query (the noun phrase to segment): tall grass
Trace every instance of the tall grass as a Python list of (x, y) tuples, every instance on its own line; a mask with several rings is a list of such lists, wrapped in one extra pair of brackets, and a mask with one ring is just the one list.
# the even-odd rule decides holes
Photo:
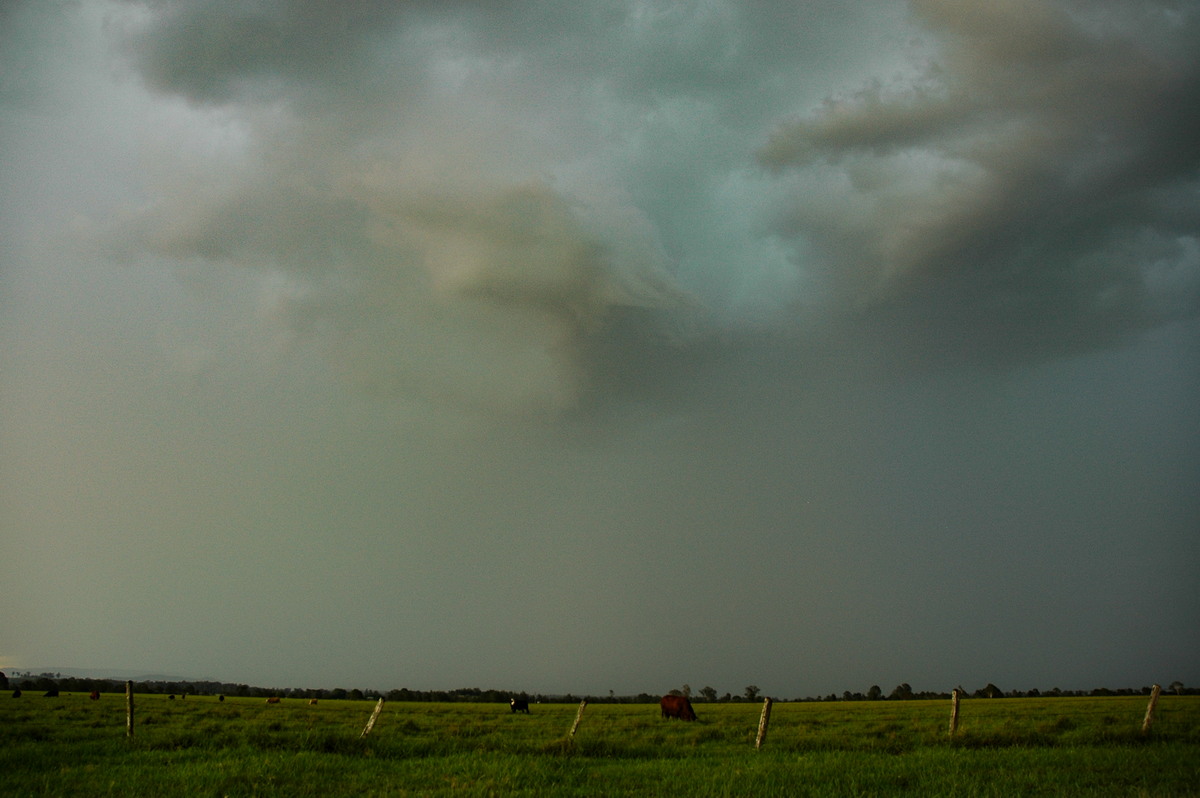
[(261, 699), (137, 696), (135, 736), (126, 739), (124, 696), (65, 695), (54, 700), (35, 697), (0, 700), (0, 793), (7, 795), (432, 795), (454, 793), (485, 795), (1037, 795), (1200, 795), (1200, 697), (1163, 696), (1151, 735), (1139, 733), (1146, 700), (1140, 697), (964, 700), (958, 736), (948, 737), (948, 702), (776, 703), (765, 748), (754, 750), (760, 706), (752, 704), (697, 705), (699, 722), (662, 721), (655, 705), (588, 705), (575, 739), (568, 739), (576, 705), (535, 704), (527, 717), (498, 704), (387, 704), (370, 737), (360, 736), (373, 707), (372, 702), (288, 700), (268, 706)]

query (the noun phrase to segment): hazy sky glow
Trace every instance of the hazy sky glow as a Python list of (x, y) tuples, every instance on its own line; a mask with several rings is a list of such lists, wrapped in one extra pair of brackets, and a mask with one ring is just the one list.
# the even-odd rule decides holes
[(790, 697), (870, 687), (1046, 689), (1200, 682), (1200, 10), (1194, 2), (926, 0), (851, 3), (300, 0), (0, 0), (0, 666), (128, 669), (273, 686), (441, 689), (470, 686), (581, 693), (662, 691), (685, 684)]

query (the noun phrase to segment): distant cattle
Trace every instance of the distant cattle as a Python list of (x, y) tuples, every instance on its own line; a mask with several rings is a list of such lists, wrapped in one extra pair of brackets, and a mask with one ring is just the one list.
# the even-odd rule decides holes
[(169, 700), (175, 700), (176, 696), (173, 694), (169, 694), (168, 699)]
[(92, 691), (89, 695), (90, 700), (99, 700), (101, 694), (97, 691)]
[(44, 693), (44, 697), (50, 698), (55, 697), (59, 697), (59, 692), (57, 688), (52, 688)]
[(687, 721), (693, 721), (697, 719), (693, 709), (687, 697), (672, 695), (667, 695), (662, 697), (660, 702), (661, 714), (663, 718), (676, 718)]
[(510, 707), (512, 713), (523, 712), (527, 714), (529, 713), (529, 705), (527, 699), (519, 698), (510, 698)]
[(13, 698), (20, 698), (22, 695), (22, 691), (18, 688), (13, 690), (12, 695)]
[(309, 702), (309, 706), (314, 706), (318, 704), (318, 699), (316, 698), (311, 698)]
[(266, 702), (268, 704), (279, 704), (281, 700), (278, 696), (267, 697)]
[(219, 702), (223, 702), (225, 700), (225, 696), (222, 694), (218, 696), (218, 700)]

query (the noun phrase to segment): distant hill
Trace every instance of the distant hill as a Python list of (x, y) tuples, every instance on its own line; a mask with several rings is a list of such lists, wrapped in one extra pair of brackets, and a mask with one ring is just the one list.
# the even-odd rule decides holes
[(47, 674), (53, 675), (58, 674), (65, 678), (86, 678), (141, 682), (156, 681), (172, 682), (189, 681), (213, 681), (209, 679), (160, 674), (149, 674), (132, 670), (113, 668), (76, 668), (54, 667), (33, 667), (29, 668), (16, 668), (6, 671), (10, 677), (18, 675), (24, 676), (28, 672), (32, 677), (37, 677)]

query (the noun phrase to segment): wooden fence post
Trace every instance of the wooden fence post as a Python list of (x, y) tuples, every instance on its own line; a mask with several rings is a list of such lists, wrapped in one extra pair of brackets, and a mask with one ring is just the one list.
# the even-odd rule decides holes
[(1154, 683), (1141, 730), (1142, 734), (1145, 735), (1149, 733), (1153, 722), (1153, 717), (1157, 702), (1161, 692), (1161, 686)]
[(584, 710), (587, 705), (586, 699), (581, 701), (573, 724), (569, 733), (569, 738), (573, 739), (580, 724)]
[(760, 749), (766, 738), (771, 710), (772, 702), (772, 698), (764, 697), (762, 712), (761, 714), (756, 741), (756, 750)]
[(360, 737), (361, 738), (365, 738), (372, 730), (383, 708), (385, 701), (384, 697), (380, 697), (376, 706)]
[(132, 738), (134, 735), (134, 708), (133, 685), (133, 681), (127, 681), (125, 686), (126, 690), (126, 698), (127, 720), (126, 724), (127, 730), (127, 737)]
[(952, 738), (956, 734), (958, 725), (960, 702), (960, 690), (956, 688), (952, 692), (952, 709), (949, 727), (949, 734)]

